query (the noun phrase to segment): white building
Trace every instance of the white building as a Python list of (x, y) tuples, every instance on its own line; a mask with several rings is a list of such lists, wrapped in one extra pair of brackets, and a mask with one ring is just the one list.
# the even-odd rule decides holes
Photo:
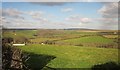
[(13, 46), (25, 46), (25, 44), (13, 44)]

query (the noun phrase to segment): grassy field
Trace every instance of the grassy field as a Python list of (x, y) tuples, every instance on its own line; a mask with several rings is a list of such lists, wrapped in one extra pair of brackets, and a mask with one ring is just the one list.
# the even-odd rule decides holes
[(74, 45), (84, 44), (88, 44), (86, 43), (90, 44), (94, 43), (99, 44), (104, 44), (113, 43), (113, 39), (109, 39), (99, 36), (89, 36), (85, 37), (77, 38), (73, 39), (69, 39), (60, 41), (57, 41), (57, 43), (62, 43)]
[[(118, 51), (117, 49), (113, 49), (109, 48), (110, 49), (100, 48), (92, 48), (86, 47), (70, 46), (65, 46), (49, 45), (39, 45), (35, 44), (33, 45), (29, 45), (21, 47), (18, 48), (22, 49), (25, 52), (32, 53), (40, 55), (42, 55), (40, 54), (45, 55), (53, 56), (56, 58), (52, 60), (45, 66), (48, 66), (54, 68), (91, 68), (93, 65), (100, 64), (112, 61), (117, 63), (118, 61)], [(33, 67), (37, 66), (36, 65), (36, 64), (38, 65), (45, 59), (41, 59), (41, 60), (36, 57), (34, 57), (35, 59), (30, 62)]]
[[(20, 38), (27, 38), (29, 41), (25, 46), (17, 47), (23, 50), (23, 52), (28, 53), (30, 54), (30, 58), (27, 62), (29, 66), (33, 68), (33, 70), (37, 70), (34, 68), (38, 68), (40, 69), (46, 66), (52, 68), (90, 68), (95, 65), (99, 64), (103, 64), (109, 62), (113, 62), (118, 63), (118, 54), (117, 43), (116, 43), (114, 38), (118, 38), (117, 35), (108, 35), (110, 34), (102, 35), (97, 32), (99, 31), (90, 31), (84, 30), (86, 31), (74, 30), (8, 30), (3, 32), (3, 38), (6, 37), (10, 37), (17, 40), (21, 39), (20, 41), (24, 41), (25, 40)], [(51, 44), (45, 43), (46, 44), (41, 44), (41, 42), (45, 42), (46, 41), (51, 42)], [(29, 42), (39, 42), (37, 43), (29, 43)], [(97, 46), (102, 46), (102, 48), (98, 48)], [(107, 45), (107, 48), (103, 47), (106, 45)], [(114, 48), (109, 46), (114, 46)], [(16, 43), (19, 43), (19, 40), (18, 42)], [(52, 43), (53, 42), (55, 43)]]
[(104, 37), (109, 38), (118, 38), (120, 36), (116, 35), (103, 35)]
[(5, 30), (4, 29), (3, 34), (2, 36), (5, 37), (10, 37), (14, 38), (23, 37), (23, 36), (29, 38), (33, 38), (34, 36), (35, 33), (36, 35), (37, 30)]

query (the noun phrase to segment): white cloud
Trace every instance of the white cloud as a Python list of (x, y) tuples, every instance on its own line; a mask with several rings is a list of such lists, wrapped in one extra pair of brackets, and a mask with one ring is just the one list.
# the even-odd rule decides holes
[(35, 25), (34, 24), (32, 21), (28, 20), (20, 19), (15, 19), (7, 18), (1, 23), (3, 23), (3, 27), (10, 28), (32, 28), (37, 26)]
[[(76, 28), (74, 27), (81, 28), (90, 28), (94, 27), (95, 28), (93, 25), (94, 23), (94, 19), (92, 18), (83, 17), (79, 15), (72, 15), (66, 18), (65, 19), (66, 23), (67, 21), (68, 27), (69, 25), (71, 29), (73, 27)], [(95, 26), (96, 26), (96, 25), (95, 24)]]
[(116, 29), (118, 28), (114, 28), (118, 26), (118, 19), (112, 18), (101, 18), (99, 19), (98, 20), (100, 24), (101, 22), (100, 28), (103, 29)]
[(39, 11), (33, 11), (29, 12), (25, 12), (32, 17), (35, 21), (38, 21), (43, 23), (47, 23), (48, 21), (48, 19), (43, 16), (45, 16), (45, 12)]
[(0, 21), (2, 21), (3, 27), (10, 28), (40, 28), (43, 23), (45, 23), (49, 24), (48, 20), (49, 19), (45, 18), (44, 12), (40, 11), (25, 11), (23, 12), (19, 10), (15, 9), (3, 9), (2, 13), (2, 17), (1, 17)]
[(41, 16), (45, 13), (41, 11), (29, 11), (31, 12), (27, 12), (25, 13), (34, 17), (36, 17)]
[(92, 19), (90, 18), (82, 17), (79, 15), (72, 15), (64, 19), (69, 22), (80, 23), (84, 23), (82, 24), (87, 23), (91, 23), (92, 21)]
[(110, 25), (114, 25), (118, 23), (118, 19), (114, 18), (102, 18), (98, 19), (98, 21), (103, 23), (106, 24)]
[(2, 15), (2, 9), (0, 7), (0, 18)]
[(118, 16), (118, 3), (105, 3), (105, 5), (99, 10), (98, 11), (103, 17), (108, 18), (117, 18)]
[(74, 10), (71, 8), (65, 8), (60, 10), (63, 12), (72, 12)]
[(70, 16), (65, 19), (68, 23), (68, 26), (74, 27), (85, 28), (98, 29), (117, 29), (118, 23), (118, 19), (116, 18), (103, 18), (105, 17), (99, 18), (91, 18), (83, 17), (79, 15), (72, 15)]
[[(34, 22), (39, 22), (39, 23), (47, 23), (49, 21), (44, 17), (44, 12), (41, 11), (25, 11), (24, 12), (19, 10), (21, 10), (13, 9), (13, 8), (3, 9), (2, 14), (3, 17), (7, 18), (4, 20), (4, 24), (2, 25), (7, 26), (7, 27), (14, 26), (16, 25), (17, 26), (17, 25), (23, 26), (24, 27), (24, 25), (26, 26), (25, 24), (28, 23), (29, 20), (26, 20), (26, 19), (29, 19), (24, 16), (30, 16), (32, 18), (32, 20), (34, 20)], [(10, 20), (8, 20), (9, 18)], [(24, 24), (22, 24), (23, 22)], [(22, 25), (20, 25), (21, 23)], [(5, 20), (7, 20), (5, 21)], [(27, 22), (25, 23), (25, 22)], [(11, 21), (10, 20), (11, 20)], [(11, 25), (10, 24), (11, 24)], [(10, 26), (9, 25), (10, 25)], [(34, 27), (34, 26), (33, 27)]]
[(24, 18), (20, 15), (24, 13), (21, 11), (16, 10), (18, 9), (8, 8), (7, 9), (3, 9), (2, 12), (2, 16), (7, 17), (20, 18)]
[[(117, 29), (118, 23), (118, 3), (112, 2), (110, 3), (104, 3), (104, 6), (100, 9), (98, 10), (98, 14), (99, 12), (102, 16), (103, 17), (97, 20), (100, 22), (101, 22), (100, 28), (102, 29)], [(115, 28), (115, 27), (116, 27), (117, 28)]]
[(69, 17), (65, 18), (66, 21), (75, 22), (79, 22), (81, 17), (80, 15), (70, 15)]
[(83, 23), (88, 23), (92, 22), (92, 19), (88, 18), (82, 18), (79, 20)]
[(66, 4), (65, 2), (30, 2), (30, 3), (38, 5), (51, 6), (60, 6)]

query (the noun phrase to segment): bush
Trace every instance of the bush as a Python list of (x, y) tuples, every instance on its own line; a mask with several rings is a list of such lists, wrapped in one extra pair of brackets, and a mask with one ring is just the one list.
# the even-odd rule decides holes
[(28, 57), (24, 57), (27, 55), (23, 55), (22, 51), (20, 49), (10, 46), (12, 45), (7, 44), (3, 44), (2, 47), (2, 68), (5, 70), (24, 70), (29, 68), (27, 67), (25, 62)]
[(9, 37), (5, 37), (7, 38), (3, 38), (2, 41), (3, 44), (8, 43), (9, 43), (13, 42), (13, 38)]

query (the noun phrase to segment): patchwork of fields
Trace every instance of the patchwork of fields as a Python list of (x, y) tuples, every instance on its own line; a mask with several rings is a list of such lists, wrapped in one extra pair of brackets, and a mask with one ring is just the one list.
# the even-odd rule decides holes
[(93, 31), (87, 30), (89, 31), (71, 30), (5, 30), (3, 33), (3, 38), (13, 38), (14, 42), (12, 43), (26, 43), (26, 45), (25, 46), (17, 47), (23, 50), (23, 52), (30, 54), (30, 58), (27, 62), (29, 63), (30, 67), (35, 68), (44, 68), (44, 66), (46, 66), (52, 68), (90, 68), (95, 65), (109, 62), (113, 62), (118, 63), (118, 35), (113, 33), (113, 34), (106, 33), (105, 35), (103, 34), (102, 36), (101, 31)]

